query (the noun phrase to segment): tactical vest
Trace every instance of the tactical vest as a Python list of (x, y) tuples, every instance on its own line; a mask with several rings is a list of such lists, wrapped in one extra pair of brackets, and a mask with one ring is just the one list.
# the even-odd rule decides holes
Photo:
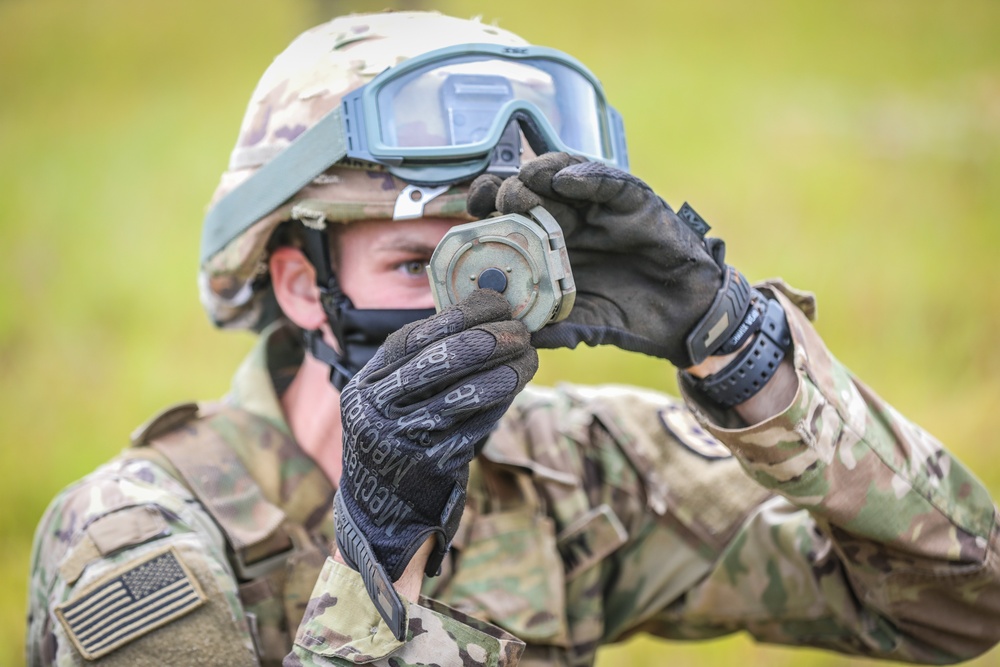
[(220, 434), (219, 429), (239, 425), (244, 433), (227, 432), (227, 437), (265, 439), (273, 443), (285, 442), (289, 437), (262, 418), (228, 406), (187, 403), (164, 410), (133, 434), (132, 448), (125, 456), (141, 456), (163, 467), (187, 487), (216, 522), (226, 540), (229, 565), (238, 584), (238, 591), (262, 666), (279, 665), (288, 653), (319, 573), (331, 548), (332, 529), (311, 531), (291, 520), (265, 493), (249, 472), (245, 463)]
[[(322, 531), (311, 531), (290, 519), (266, 494), (228, 442), (240, 438), (286, 442), (289, 437), (261, 417), (226, 405), (185, 403), (166, 409), (133, 433), (132, 447), (126, 455), (150, 459), (186, 486), (213, 518), (226, 540), (228, 560), (262, 665), (279, 665), (290, 648), (321, 568), (332, 549), (332, 522)], [(547, 664), (563, 663), (559, 656), (569, 645), (564, 608), (564, 566), (557, 543), (553, 521), (543, 511), (545, 505), (531, 479), (537, 474), (549, 482), (568, 488), (574, 487), (573, 477), (496, 451), (492, 457), (472, 464), (469, 501), (451, 553), (464, 552), (472, 563), (482, 554), (492, 554), (483, 570), (472, 566), (456, 573), (453, 557), (446, 559), (441, 576), (425, 581), (424, 592), (464, 612), (496, 623), (533, 645), (521, 661), (529, 665), (533, 654)], [(506, 572), (521, 579), (522, 589), (514, 599), (500, 592), (483, 597), (481, 589), (484, 580)], [(501, 428), (500, 441), (512, 434)], [(234, 423), (240, 427), (240, 433), (232, 433)], [(578, 529), (571, 538), (580, 539)], [(526, 579), (525, 572), (537, 573)]]
[[(504, 417), (470, 470), (467, 507), (440, 576), (424, 580), (423, 593), (465, 614), (493, 623), (528, 643), (521, 665), (589, 664), (607, 629), (607, 613), (601, 592), (606, 571), (602, 564), (628, 541), (627, 529), (641, 515), (659, 516), (677, 528), (677, 544), (692, 541), (703, 551), (721, 550), (746, 512), (769, 494), (746, 477), (733, 458), (720, 459), (679, 402), (659, 397), (659, 412), (621, 392), (578, 397), (564, 387), (559, 390), (524, 390), (517, 406)], [(289, 442), (289, 437), (262, 418), (230, 406), (186, 404), (166, 410), (135, 433), (130, 454), (152, 460), (186, 485), (219, 525), (227, 543), (230, 564), (262, 665), (277, 665), (289, 651), (319, 573), (333, 545), (332, 515), (312, 531), (289, 519), (254, 478), (230, 442), (268, 440), (270, 447)], [(706, 572), (713, 557), (693, 559), (683, 573), (665, 587), (664, 596), (679, 595)], [(607, 461), (603, 472), (590, 480), (579, 454), (583, 445)], [(699, 501), (712, 487), (729, 490), (710, 505)], [(632, 493), (613, 493), (618, 488), (633, 488)]]

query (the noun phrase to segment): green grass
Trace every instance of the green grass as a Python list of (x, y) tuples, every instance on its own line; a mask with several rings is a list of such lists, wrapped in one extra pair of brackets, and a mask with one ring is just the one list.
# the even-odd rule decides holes
[[(597, 73), (627, 122), (633, 169), (676, 206), (688, 199), (728, 242), (730, 260), (753, 278), (779, 275), (820, 295), (820, 331), (839, 356), (874, 388), (944, 441), (1000, 495), (992, 412), (1000, 402), (1000, 298), (995, 273), (1000, 214), (1000, 7), (993, 1), (924, 2), (879, 0), (656, 3), (630, 0), (609, 3), (511, 0), (507, 2), (440, 2), (442, 11), (494, 20), (530, 39), (575, 54)], [(122, 448), (133, 426), (168, 402), (219, 396), (251, 337), (213, 332), (199, 309), (194, 278), (201, 216), (236, 135), (246, 99), (264, 66), (295, 34), (320, 18), (365, 3), (243, 0), (157, 4), (122, 0), (9, 0), (0, 4), (0, 427), (2, 433), (0, 503), (0, 665), (21, 663), (27, 564), (33, 527), (53, 494)], [(643, 639), (607, 651), (601, 664), (843, 665), (858, 662), (819, 652), (760, 648), (738, 637), (706, 644), (678, 645)], [(540, 381), (629, 382), (669, 390), (674, 383), (669, 366), (622, 352), (544, 353)], [(972, 664), (1000, 664), (996, 650)]]

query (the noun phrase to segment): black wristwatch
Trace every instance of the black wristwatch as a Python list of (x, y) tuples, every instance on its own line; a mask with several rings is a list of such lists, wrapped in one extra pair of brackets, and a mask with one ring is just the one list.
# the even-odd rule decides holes
[[(784, 310), (776, 300), (766, 299), (759, 304), (763, 315), (749, 325), (756, 330), (752, 342), (743, 349), (737, 357), (721, 370), (700, 380), (686, 372), (682, 374), (686, 383), (705, 395), (708, 399), (722, 407), (729, 408), (746, 401), (760, 391), (774, 375), (786, 353), (791, 350), (791, 335)], [(759, 322), (759, 328), (754, 326)]]

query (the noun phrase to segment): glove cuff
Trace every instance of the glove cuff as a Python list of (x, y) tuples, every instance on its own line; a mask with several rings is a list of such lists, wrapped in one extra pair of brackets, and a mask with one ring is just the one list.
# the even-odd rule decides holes
[(463, 514), (466, 501), (466, 492), (462, 485), (455, 484), (440, 518), (440, 528), (436, 530), (437, 536), (435, 547), (429, 554), (425, 569), (425, 576), (435, 577), (440, 574), (443, 561), (450, 550), (452, 540), (457, 531), (459, 523)]
[(734, 335), (744, 322), (747, 312), (750, 308), (754, 292), (744, 276), (733, 267), (723, 265), (723, 283), (709, 309), (687, 337), (686, 345), (692, 367), (700, 363), (723, 347)]
[(405, 635), (405, 605), (393, 586), (393, 581), (398, 580), (416, 550), (422, 545), (429, 535), (436, 535), (435, 544), (428, 557), (424, 574), (433, 577), (440, 573), (442, 563), (449, 550), (463, 513), (467, 494), (462, 484), (455, 484), (439, 519), (439, 526), (419, 526), (420, 530), (409, 542), (409, 550), (402, 552), (402, 560), (390, 554), (384, 563), (376, 553), (377, 545), (372, 545), (354, 519), (341, 491), (335, 493), (334, 504), (335, 538), (339, 550), (347, 565), (360, 573), (371, 600), (396, 638), (402, 641)]
[(751, 289), (751, 303), (739, 325), (732, 334), (725, 339), (720, 347), (714, 351), (713, 355), (726, 355), (736, 351), (743, 347), (745, 343), (753, 337), (762, 326), (767, 307), (767, 299), (755, 289)]
[(360, 573), (366, 589), (372, 602), (396, 639), (403, 642), (406, 632), (406, 607), (381, 563), (376, 558), (371, 545), (352, 518), (344, 503), (342, 495), (339, 490), (334, 499), (334, 514), (336, 542), (341, 554), (348, 566)]

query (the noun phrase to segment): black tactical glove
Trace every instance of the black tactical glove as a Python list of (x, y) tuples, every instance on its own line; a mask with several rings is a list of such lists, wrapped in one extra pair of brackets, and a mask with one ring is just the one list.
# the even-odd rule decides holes
[(335, 502), (336, 542), (347, 564), (361, 573), (372, 600), (397, 638), (403, 640), (403, 606), (391, 583), (399, 579), (413, 555), (430, 535), (437, 538), (425, 572), (434, 577), (457, 529), (464, 507), (470, 462), (495, 425), (537, 369), (537, 357), (524, 324), (511, 318), (511, 308), (503, 297), (491, 290), (477, 290), (461, 303), (391, 334), (375, 355), (345, 387), (341, 399), (343, 431), (343, 471)]
[(523, 214), (536, 205), (544, 206), (556, 219), (563, 230), (577, 290), (575, 306), (567, 319), (536, 331), (531, 342), (541, 348), (612, 344), (621, 348), (668, 359), (679, 368), (691, 367), (719, 349), (739, 326), (750, 305), (750, 287), (740, 274), (724, 265), (724, 244), (719, 239), (705, 239), (677, 216), (667, 204), (642, 181), (624, 171), (563, 153), (547, 153), (523, 165), (518, 174), (502, 181), (495, 175), (481, 175), (471, 185), (467, 210), (480, 219), (494, 212)]

